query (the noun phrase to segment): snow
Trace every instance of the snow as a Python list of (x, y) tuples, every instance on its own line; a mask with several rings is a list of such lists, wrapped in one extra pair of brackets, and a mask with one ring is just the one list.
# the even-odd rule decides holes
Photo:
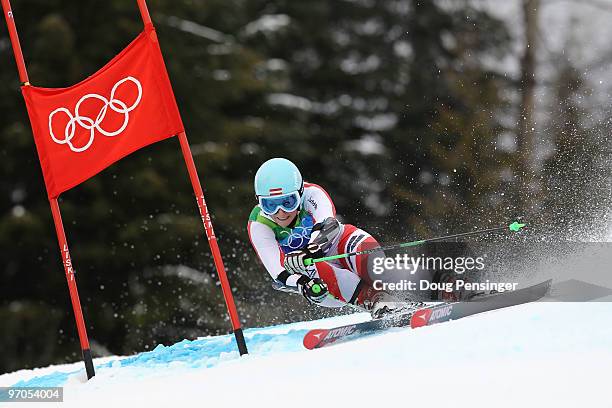
[[(609, 105), (609, 87), (602, 85), (610, 79), (609, 60), (609, 39), (612, 34), (612, 26), (609, 22), (612, 15), (612, 4), (609, 0), (584, 2), (568, 0), (544, 0), (540, 2), (539, 19), (538, 77), (540, 81), (548, 80), (556, 74), (558, 60), (553, 56), (562, 54), (584, 72), (583, 77), (588, 80), (595, 91), (594, 95), (602, 104)], [(479, 9), (483, 9), (505, 22), (514, 40), (512, 46), (514, 56), (498, 61), (490, 57), (485, 62), (500, 73), (507, 73), (516, 78), (519, 73), (520, 63), (519, 59), (524, 38), (524, 26), (520, 1), (501, 2), (497, 0), (471, 0), (470, 4)], [(444, 7), (453, 7), (456, 2), (446, 1)]]
[(340, 107), (339, 103), (334, 99), (324, 102), (312, 101), (304, 97), (297, 95), (286, 93), (270, 93), (266, 98), (268, 103), (273, 106), (281, 106), (290, 109), (296, 109), (301, 111), (321, 114), (326, 115), (331, 115), (337, 112)]
[(331, 406), (423, 406), (430, 404), (477, 407), (553, 406), (557, 407), (598, 406), (609, 400), (606, 392), (609, 368), (612, 364), (612, 326), (608, 324), (612, 308), (610, 303), (561, 303), (544, 302), (513, 307), (421, 329), (399, 329), (314, 351), (305, 350), (300, 343), (307, 328), (322, 328), (368, 319), (363, 313), (317, 321), (245, 330), (250, 355), (239, 358), (232, 335), (187, 340), (168, 346), (160, 345), (152, 351), (128, 357), (109, 357), (95, 360), (97, 375), (86, 383), (81, 363), (20, 371), (0, 376), (0, 386), (64, 386), (64, 406), (107, 407), (114, 404), (152, 407), (193, 405), (203, 403), (207, 406), (271, 406), (312, 407), (312, 397)]
[(395, 55), (399, 57), (406, 58), (410, 58), (412, 57), (414, 53), (412, 45), (409, 42), (405, 41), (398, 41), (394, 43), (393, 47)]
[(345, 142), (344, 145), (345, 149), (358, 152), (364, 155), (381, 155), (386, 152), (386, 148), (382, 142), (382, 138), (377, 134), (365, 134), (359, 139)]
[(375, 55), (370, 55), (365, 58), (360, 57), (358, 53), (351, 53), (347, 58), (343, 59), (340, 63), (340, 69), (344, 72), (351, 75), (368, 73), (376, 70), (381, 66), (381, 61), (379, 57)]
[(360, 115), (356, 116), (355, 121), (356, 126), (366, 130), (373, 131), (382, 131), (389, 130), (395, 127), (398, 121), (397, 115), (393, 113), (382, 113), (369, 117)]
[(283, 71), (288, 69), (288, 64), (286, 60), (275, 58), (271, 58), (273, 59), (268, 59), (265, 63), (266, 69), (270, 71)]
[(274, 32), (289, 25), (291, 21), (290, 17), (285, 14), (266, 14), (268, 15), (263, 15), (256, 20), (251, 22), (247, 24), (244, 30), (247, 35), (252, 35), (259, 32)]
[(164, 21), (170, 26), (180, 30), (208, 40), (220, 43), (232, 43), (234, 38), (219, 31), (192, 21), (187, 20), (174, 16), (169, 16)]
[(162, 270), (163, 275), (167, 277), (174, 276), (184, 279), (193, 283), (204, 285), (208, 285), (211, 281), (210, 277), (204, 274), (197, 270), (184, 265), (165, 265)]
[(509, 131), (505, 131), (500, 133), (497, 139), (496, 147), (505, 152), (512, 153), (516, 152), (518, 147), (516, 139), (513, 133)]
[(225, 70), (218, 69), (213, 71), (212, 75), (215, 80), (222, 81), (226, 81), (230, 79), (231, 79), (231, 74), (229, 71)]
[(272, 93), (267, 96), (267, 100), (270, 105), (277, 105), (286, 107), (290, 108), (294, 108), (305, 111), (310, 111), (312, 108), (312, 102), (306, 98), (299, 96), (286, 93)]

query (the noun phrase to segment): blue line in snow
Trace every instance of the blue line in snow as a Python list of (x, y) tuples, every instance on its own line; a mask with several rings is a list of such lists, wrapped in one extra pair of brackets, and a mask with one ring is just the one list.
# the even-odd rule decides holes
[[(161, 367), (166, 367), (171, 364), (187, 368), (197, 369), (214, 367), (223, 361), (237, 359), (239, 356), (234, 336), (229, 334), (221, 336), (209, 337), (193, 340), (183, 340), (170, 346), (160, 344), (151, 351), (137, 354), (133, 356), (118, 359), (95, 366), (96, 373), (100, 374), (109, 369), (116, 370), (123, 368), (132, 367), (157, 369)], [(285, 333), (273, 334), (265, 333), (268, 329), (253, 328), (245, 330), (245, 335), (250, 354), (263, 355), (273, 353), (303, 350), (302, 340), (307, 330), (290, 330)], [(63, 386), (71, 376), (78, 374), (85, 368), (68, 372), (54, 372), (26, 380), (22, 380), (13, 385), (22, 387)]]

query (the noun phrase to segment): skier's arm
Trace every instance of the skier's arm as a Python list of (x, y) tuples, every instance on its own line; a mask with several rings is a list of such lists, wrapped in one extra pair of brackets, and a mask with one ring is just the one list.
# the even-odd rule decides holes
[(285, 256), (276, 240), (274, 233), (269, 227), (256, 221), (249, 221), (247, 228), (250, 240), (259, 258), (270, 275), (275, 280), (280, 282), (286, 286), (297, 287), (298, 285), (297, 281), (303, 275), (297, 274), (293, 274), (285, 270), (284, 264)]
[(318, 185), (310, 183), (305, 183), (304, 204), (304, 208), (313, 216), (315, 223), (319, 223), (330, 217), (336, 217), (336, 212), (334, 204), (329, 195), (323, 188)]
[(325, 253), (335, 242), (342, 230), (342, 226), (336, 218), (336, 214), (335, 207), (328, 193), (321, 187), (315, 184), (308, 183), (305, 185), (304, 208), (314, 217), (315, 223), (309, 243), (318, 244)]
[(326, 253), (331, 246), (338, 240), (342, 231), (341, 225), (337, 219), (332, 217), (329, 217), (313, 226), (309, 245), (316, 245), (321, 252)]
[(284, 269), (283, 263), (284, 261), (284, 255), (275, 238), (274, 233), (270, 228), (263, 224), (256, 221), (249, 221), (247, 228), (250, 241), (259, 258), (270, 275), (274, 280), (278, 280), (278, 276)]

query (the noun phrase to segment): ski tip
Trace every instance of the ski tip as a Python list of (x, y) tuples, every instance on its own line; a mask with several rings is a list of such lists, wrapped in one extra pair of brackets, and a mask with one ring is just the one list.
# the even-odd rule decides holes
[(514, 221), (513, 223), (508, 226), (508, 229), (509, 227), (510, 231), (517, 232), (519, 231), (526, 226), (526, 224), (517, 222), (518, 221)]
[(325, 337), (329, 330), (323, 329), (313, 329), (308, 332), (303, 339), (303, 344), (305, 348), (311, 350), (317, 347), (322, 341)]

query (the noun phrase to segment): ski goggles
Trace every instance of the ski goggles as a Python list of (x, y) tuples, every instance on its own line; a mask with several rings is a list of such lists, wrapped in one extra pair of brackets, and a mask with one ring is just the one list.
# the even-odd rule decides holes
[(261, 206), (262, 211), (268, 215), (272, 215), (277, 213), (281, 209), (286, 212), (291, 212), (295, 210), (299, 207), (301, 202), (301, 198), (299, 192), (296, 191), (291, 193), (277, 196), (260, 196), (258, 197), (260, 208)]

